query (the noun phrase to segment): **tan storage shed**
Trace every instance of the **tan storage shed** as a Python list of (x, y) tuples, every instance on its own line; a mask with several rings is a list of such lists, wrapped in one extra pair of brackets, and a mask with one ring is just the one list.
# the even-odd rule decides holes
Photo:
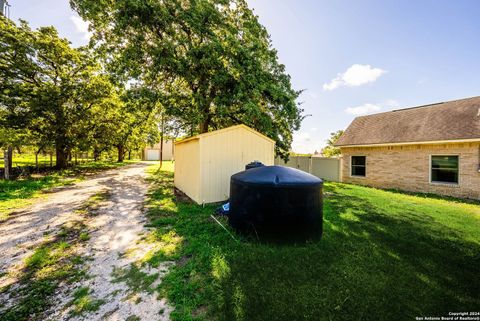
[(256, 160), (268, 165), (274, 165), (274, 152), (275, 142), (271, 139), (245, 125), (237, 125), (220, 130), (214, 131), (189, 138), (175, 143), (175, 165), (174, 182), (176, 187), (199, 204), (224, 201), (229, 198), (229, 185), (231, 175), (244, 170), (246, 164)]

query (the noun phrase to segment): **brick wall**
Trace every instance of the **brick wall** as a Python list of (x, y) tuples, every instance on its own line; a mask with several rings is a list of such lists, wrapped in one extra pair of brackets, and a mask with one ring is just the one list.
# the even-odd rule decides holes
[[(480, 143), (459, 143), (428, 145), (415, 145), (368, 147), (350, 147), (342, 148), (342, 181), (344, 182), (383, 188), (394, 188), (408, 191), (432, 193), (464, 198), (480, 199), (480, 175), (478, 171), (480, 162)], [(443, 155), (459, 155), (459, 185), (430, 183), (430, 155)], [(366, 156), (366, 177), (351, 177), (350, 162), (352, 156)]]

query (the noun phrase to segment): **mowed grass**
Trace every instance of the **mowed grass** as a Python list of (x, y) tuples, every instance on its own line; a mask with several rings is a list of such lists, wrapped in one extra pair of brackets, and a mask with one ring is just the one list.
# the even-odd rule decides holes
[(7, 219), (9, 214), (16, 210), (24, 207), (32, 203), (35, 199), (44, 195), (42, 192), (54, 187), (69, 185), (82, 180), (85, 175), (92, 174), (104, 170), (111, 169), (137, 162), (135, 161), (126, 161), (122, 163), (103, 161), (91, 162), (80, 164), (75, 167), (61, 171), (57, 171), (53, 170), (47, 173), (31, 175), (27, 177), (21, 177), (15, 180), (8, 181), (0, 178), (0, 221)]
[(172, 165), (168, 163), (161, 172), (152, 166), (150, 173), (154, 186), (149, 195), (149, 224), (156, 228), (149, 237), (150, 241), (163, 245), (146, 257), (145, 262), (154, 266), (165, 260), (174, 260), (178, 263), (169, 272), (158, 289), (176, 307), (171, 316), (173, 320), (412, 320), (417, 316), (447, 316), (450, 311), (478, 311), (480, 304), (480, 205), (460, 201), (418, 196), (338, 183), (326, 183), (324, 190), (324, 232), (321, 240), (305, 244), (263, 244), (232, 232), (239, 241), (234, 240), (209, 217), (217, 206), (199, 206), (174, 197)]
[[(15, 167), (20, 166), (35, 166), (36, 162), (35, 161), (35, 155), (33, 154), (25, 153), (19, 154), (15, 152), (14, 152), (12, 161), (12, 165)], [(48, 155), (39, 154), (38, 157), (38, 163), (40, 167), (50, 166), (50, 156)], [(0, 168), (4, 168), (4, 158), (0, 156)], [(52, 158), (53, 165), (55, 164), (56, 158), (54, 155)]]

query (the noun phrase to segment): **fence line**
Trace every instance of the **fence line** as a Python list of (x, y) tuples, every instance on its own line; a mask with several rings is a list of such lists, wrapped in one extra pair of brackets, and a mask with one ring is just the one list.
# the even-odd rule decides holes
[(282, 159), (278, 158), (275, 159), (275, 165), (280, 165), (299, 169), (306, 172), (325, 180), (337, 182), (341, 181), (341, 162), (340, 158), (313, 157), (305, 156), (292, 156), (286, 164)]

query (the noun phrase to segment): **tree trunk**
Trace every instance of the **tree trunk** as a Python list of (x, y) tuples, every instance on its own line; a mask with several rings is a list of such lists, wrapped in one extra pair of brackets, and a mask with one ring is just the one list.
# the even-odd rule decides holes
[(160, 147), (159, 154), (160, 152), (159, 158), (160, 164), (160, 168), (162, 167), (163, 157), (163, 147), (164, 143), (163, 145), (164, 137), (162, 132), (160, 142)]
[(38, 161), (38, 152), (39, 154), (38, 150), (37, 153), (35, 155), (35, 162), (36, 170), (38, 173), (39, 168)]
[(117, 146), (118, 152), (118, 158), (117, 162), (123, 162), (124, 160), (125, 151), (124, 144), (123, 146), (122, 144)]
[(210, 112), (210, 106), (211, 100), (209, 100), (201, 109), (202, 114), (203, 118), (202, 122), (200, 123), (199, 128), (200, 133), (207, 133), (210, 125), (211, 124), (212, 116)]
[(99, 160), (100, 156), (100, 152), (96, 147), (93, 152), (93, 159), (95, 162)]
[(50, 168), (54, 167), (53, 166), (53, 154), (50, 150), (49, 154), (50, 156)]
[(160, 154), (159, 156), (160, 166), (158, 167), (162, 168), (163, 156), (163, 150), (164, 132), (164, 117), (162, 116), (161, 126), (160, 149)]
[(4, 177), (6, 180), (10, 180), (12, 177), (12, 161), (13, 157), (12, 156), (13, 152), (13, 148), (11, 147), (7, 147), (4, 151)]
[(207, 133), (208, 131), (209, 125), (209, 121), (208, 119), (203, 121), (202, 121), (199, 126), (199, 129), (200, 133)]
[(62, 146), (58, 145), (55, 147), (56, 151), (56, 168), (59, 169), (63, 169), (67, 168), (68, 164), (68, 153), (66, 149), (67, 148), (62, 148)]
[(131, 160), (131, 149), (129, 149), (128, 152), (128, 160)]

